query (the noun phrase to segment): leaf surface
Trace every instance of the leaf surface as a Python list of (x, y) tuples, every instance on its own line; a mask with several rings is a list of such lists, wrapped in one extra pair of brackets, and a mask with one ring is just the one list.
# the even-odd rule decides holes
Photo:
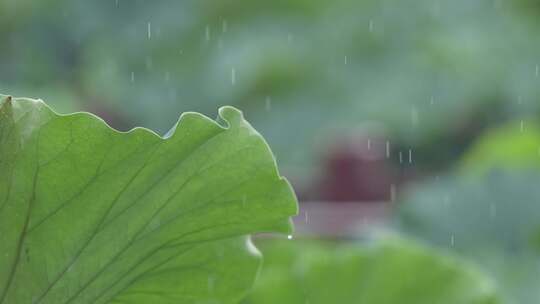
[(266, 142), (244, 119), (240, 111), (230, 107), (221, 108), (217, 122), (197, 113), (184, 113), (165, 139), (142, 127), (123, 133), (113, 130), (100, 119), (88, 113), (58, 115), (40, 100), (18, 99), (0, 95), (0, 303), (235, 303), (250, 286), (258, 268), (258, 254), (247, 238), (250, 233), (265, 232), (291, 233), (290, 216), (297, 213), (296, 199), (288, 182), (278, 174), (274, 158)]

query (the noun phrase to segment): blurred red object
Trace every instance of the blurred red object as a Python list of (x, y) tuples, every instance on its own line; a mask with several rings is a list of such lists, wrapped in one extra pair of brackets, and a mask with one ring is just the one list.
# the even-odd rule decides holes
[(353, 137), (344, 139), (332, 145), (324, 160), (324, 174), (319, 188), (320, 194), (320, 199), (327, 201), (338, 202), (378, 202), (391, 200), (395, 189), (395, 178), (389, 161), (390, 143), (377, 137), (371, 138), (361, 135), (357, 135)]

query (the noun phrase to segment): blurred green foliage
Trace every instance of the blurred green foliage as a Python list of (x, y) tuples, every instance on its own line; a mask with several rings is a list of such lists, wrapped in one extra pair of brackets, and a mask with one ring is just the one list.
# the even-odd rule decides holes
[(511, 123), (488, 131), (480, 137), (466, 153), (463, 158), (461, 166), (461, 172), (465, 174), (485, 174), (494, 169), (519, 170), (536, 170), (540, 169), (540, 129), (534, 121), (521, 121)]
[(458, 175), (450, 176), (422, 184), (412, 188), (402, 203), (398, 213), (399, 229), (445, 249), (454, 251), (482, 265), (499, 280), (499, 286), (511, 303), (536, 303), (540, 295), (537, 287), (540, 282), (540, 258), (538, 249), (540, 230), (540, 206), (538, 202), (540, 190), (536, 185), (540, 177), (540, 172), (528, 171), (523, 172), (503, 170), (492, 170), (490, 174), (480, 177), (463, 177)]
[(462, 0), (447, 2), (423, 0), (410, 1), (346, 0), (330, 1), (283, 0), (270, 2), (237, 0), (224, 3), (214, 1), (82, 0), (35, 2), (7, 0), (1, 2), (0, 35), (0, 86), (3, 91), (18, 95), (33, 95), (41, 97), (68, 111), (81, 106), (72, 104), (80, 99), (89, 110), (97, 111), (103, 107), (109, 111), (120, 113), (127, 126), (142, 124), (163, 133), (177, 119), (176, 112), (190, 110), (213, 114), (218, 105), (231, 104), (243, 109), (271, 144), (281, 162), (306, 174), (312, 171), (314, 153), (321, 144), (321, 134), (335, 134), (369, 120), (384, 122), (389, 137), (401, 145), (418, 148), (418, 165), (442, 166), (462, 151), (461, 146), (486, 126), (520, 115), (537, 115), (539, 111), (538, 97), (540, 90), (538, 72), (540, 42), (535, 38), (540, 28), (535, 18), (540, 10), (532, 1)]
[(397, 211), (398, 229), (444, 248), (458, 253), (482, 265), (498, 280), (502, 291), (511, 303), (537, 303), (540, 293), (537, 287), (540, 282), (540, 207), (538, 200), (540, 196), (540, 190), (536, 185), (540, 177), (540, 129), (534, 120), (522, 120), (508, 123), (504, 125), (489, 129), (480, 136), (464, 154), (456, 171), (441, 178), (437, 177), (410, 187)]
[(433, 304), (489, 304), (500, 303), (495, 293), (494, 285), (488, 278), (469, 265), (451, 257), (402, 239), (392, 238), (379, 240), (369, 245), (338, 245), (308, 241), (274, 241), (260, 244), (265, 258), (264, 267), (253, 291), (243, 303), (248, 304), (260, 304), (273, 303), (294, 304), (365, 303), (392, 304), (396, 303)]
[(500, 170), (495, 170), (485, 177), (477, 179), (463, 178), (458, 176), (448, 177), (421, 184), (417, 187), (410, 190), (410, 194), (401, 205), (399, 216), (404, 228), (436, 244), (447, 247), (464, 248), (489, 248), (501, 250), (516, 251), (526, 250), (536, 236), (536, 231), (540, 231), (540, 205), (538, 201), (540, 194), (540, 188), (535, 185), (540, 178), (540, 172), (511, 172)]

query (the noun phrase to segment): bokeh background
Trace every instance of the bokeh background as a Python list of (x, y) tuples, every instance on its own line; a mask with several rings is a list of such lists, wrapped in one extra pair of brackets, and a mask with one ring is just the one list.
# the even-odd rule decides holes
[(197, 111), (214, 118), (220, 105), (236, 105), (270, 143), (283, 174), (291, 180), (300, 199), (301, 211), (296, 219), (297, 231), (294, 236), (257, 239), (267, 258), (254, 292), (247, 297), (245, 303), (534, 303), (540, 302), (540, 13), (540, 5), (534, 0), (456, 0), (452, 1), (342, 0), (209, 1), (137, 0), (60, 0), (38, 1), (0, 0), (0, 91), (4, 94), (40, 98), (62, 113), (84, 110), (98, 114), (119, 131), (142, 125), (164, 135), (184, 111)]

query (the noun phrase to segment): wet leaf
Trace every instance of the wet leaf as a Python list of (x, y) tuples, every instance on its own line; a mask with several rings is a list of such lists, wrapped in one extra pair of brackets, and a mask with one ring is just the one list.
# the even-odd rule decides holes
[(297, 212), (296, 200), (289, 183), (278, 174), (274, 158), (263, 138), (244, 120), (240, 111), (230, 107), (221, 108), (217, 122), (197, 113), (184, 113), (169, 135), (163, 138), (146, 129), (138, 128), (126, 133), (116, 132), (98, 118), (88, 113), (57, 115), (41, 101), (0, 96), (0, 303), (233, 303), (240, 299), (251, 285), (259, 264), (259, 256), (249, 241), (248, 234), (265, 231), (289, 233), (292, 228), (289, 217)]

